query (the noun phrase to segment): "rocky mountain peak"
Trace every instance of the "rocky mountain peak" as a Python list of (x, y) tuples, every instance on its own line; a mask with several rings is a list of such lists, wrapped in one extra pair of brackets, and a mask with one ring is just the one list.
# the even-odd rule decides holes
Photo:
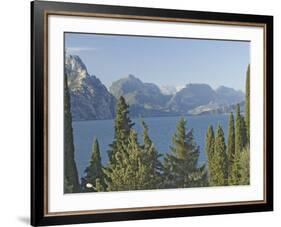
[(75, 55), (71, 55), (67, 54), (65, 58), (65, 72), (68, 76), (68, 81), (69, 89), (72, 90), (80, 90), (84, 79), (89, 76), (87, 69), (85, 65), (82, 61), (79, 56)]
[(72, 116), (73, 120), (80, 120), (103, 119), (108, 119), (114, 117), (114, 112), (116, 101), (113, 95), (109, 93), (106, 87), (97, 77), (93, 75), (89, 75), (86, 67), (82, 61), (79, 56), (71, 55), (66, 55), (65, 62), (65, 72), (68, 79), (68, 85), (70, 93), (71, 106)]

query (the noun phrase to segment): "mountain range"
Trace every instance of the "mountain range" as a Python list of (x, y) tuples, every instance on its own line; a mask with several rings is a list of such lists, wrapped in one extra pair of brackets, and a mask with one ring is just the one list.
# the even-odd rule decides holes
[(233, 111), (234, 104), (241, 103), (243, 106), (244, 97), (244, 93), (224, 86), (214, 89), (207, 84), (189, 83), (184, 86), (174, 87), (169, 85), (158, 87), (156, 84), (143, 82), (138, 78), (133, 75), (129, 75), (113, 82), (109, 89), (94, 75), (89, 74), (85, 65), (79, 57), (80, 56), (66, 54), (65, 65), (65, 72), (67, 77), (71, 100), (71, 108), (73, 120), (114, 119), (114, 112), (117, 99), (122, 95), (130, 107), (130, 113), (131, 117), (137, 117), (141, 115), (145, 117), (152, 116), (190, 115), (194, 115), (218, 113), (223, 113)]

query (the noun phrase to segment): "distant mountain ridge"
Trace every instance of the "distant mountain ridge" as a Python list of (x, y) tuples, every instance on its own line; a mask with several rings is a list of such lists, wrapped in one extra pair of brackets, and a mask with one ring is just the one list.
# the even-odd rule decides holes
[[(174, 92), (163, 92), (163, 86), (161, 90), (157, 85), (149, 83), (144, 83), (139, 79), (131, 74), (112, 83), (109, 89), (110, 93), (114, 95), (117, 98), (123, 95), (130, 106), (132, 114), (137, 116), (139, 115), (148, 116), (161, 115), (190, 114), (195, 115), (225, 107), (226, 110), (228, 106), (244, 101), (244, 93), (224, 86), (221, 86), (215, 90), (207, 84), (191, 83), (180, 89), (178, 91), (172, 90)], [(167, 88), (171, 89), (173, 88), (169, 87)]]
[(166, 104), (171, 97), (170, 95), (164, 95), (161, 91), (158, 86), (152, 83), (144, 83), (139, 79), (132, 75), (129, 75), (126, 77), (118, 80), (112, 83), (109, 89), (110, 93), (117, 99), (122, 95), (130, 106), (131, 113), (137, 116), (141, 114), (145, 116), (153, 114), (154, 115), (160, 114), (165, 108)]
[(177, 91), (181, 90), (176, 88), (178, 87), (167, 85), (163, 85), (159, 87), (162, 93), (162, 94), (167, 95), (173, 95), (177, 93)]
[(145, 83), (138, 78), (131, 74), (118, 80), (113, 82), (108, 90), (97, 77), (89, 74), (86, 67), (82, 61), (78, 56), (66, 55), (65, 71), (67, 75), (71, 99), (71, 109), (74, 120), (108, 119), (114, 118), (114, 111), (117, 99), (122, 95), (130, 107), (130, 113), (131, 117), (145, 116), (143, 117), (160, 116), (183, 115), (194, 115), (220, 113), (226, 112), (233, 108), (233, 105), (244, 102), (244, 93), (224, 86), (214, 89), (207, 84), (190, 83), (182, 87), (173, 89), (172, 86), (160, 87), (152, 83)]
[(213, 107), (204, 106), (198, 107), (195, 109), (189, 112), (189, 114), (194, 115), (202, 115), (219, 114), (228, 113), (233, 112), (233, 114), (236, 110), (236, 105), (239, 104), (240, 106), (240, 110), (242, 114), (245, 110), (245, 101), (242, 101), (242, 102), (230, 105), (213, 106)]
[(175, 112), (177, 112), (181, 114), (185, 114), (189, 111), (199, 106), (208, 104), (210, 102), (215, 99), (216, 95), (216, 93), (209, 85), (205, 84), (187, 84), (187, 85), (174, 95), (171, 99), (167, 104), (168, 108)]

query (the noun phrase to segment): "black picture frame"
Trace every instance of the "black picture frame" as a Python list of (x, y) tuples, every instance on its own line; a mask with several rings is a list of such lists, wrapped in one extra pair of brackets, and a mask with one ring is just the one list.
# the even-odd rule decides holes
[[(273, 211), (273, 16), (207, 12), (164, 9), (131, 7), (103, 5), (54, 2), (35, 1), (31, 3), (31, 224), (35, 226), (100, 222), (162, 218), (222, 214), (252, 212), (265, 211)], [(49, 14), (65, 15), (73, 13), (77, 13), (77, 15), (83, 15), (99, 14), (105, 16), (118, 15), (119, 19), (126, 18), (130, 18), (150, 20), (164, 20), (177, 19), (178, 21), (191, 20), (195, 23), (200, 23), (200, 21), (204, 21), (216, 24), (227, 23), (232, 23), (237, 24), (242, 23), (250, 25), (253, 24), (263, 24), (266, 30), (265, 35), (265, 94), (264, 98), (265, 102), (265, 124), (264, 128), (265, 136), (265, 174), (266, 178), (265, 185), (265, 201), (262, 203), (254, 203), (213, 206), (200, 206), (188, 208), (174, 208), (174, 207), (163, 209), (142, 209), (138, 210), (95, 213), (85, 212), (84, 214), (78, 213), (48, 214), (45, 195), (47, 186), (46, 177), (47, 165), (46, 152), (47, 148), (46, 135), (48, 132), (48, 111), (47, 107), (48, 85), (45, 76), (47, 68), (46, 55), (47, 45), (46, 34), (47, 30), (46, 19)]]

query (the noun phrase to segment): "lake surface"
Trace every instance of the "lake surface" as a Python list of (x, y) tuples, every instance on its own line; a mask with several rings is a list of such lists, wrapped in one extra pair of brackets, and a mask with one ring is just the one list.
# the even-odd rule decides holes
[[(80, 178), (83, 174), (85, 169), (88, 165), (91, 156), (93, 139), (96, 137), (99, 142), (102, 161), (105, 164), (108, 160), (107, 154), (108, 146), (112, 141), (114, 131), (113, 127), (114, 123), (113, 119), (109, 120), (78, 121), (72, 122), (74, 137), (75, 155), (76, 163)], [(169, 152), (169, 147), (171, 144), (172, 137), (175, 132), (177, 122), (179, 119), (178, 115), (171, 117), (159, 117), (143, 118), (149, 128), (149, 134), (155, 145), (159, 153), (164, 153)], [(229, 116), (225, 114), (218, 114), (216, 115), (192, 116), (186, 116), (185, 118), (187, 121), (186, 125), (187, 129), (193, 128), (194, 138), (197, 144), (200, 148), (200, 155), (199, 162), (205, 162), (205, 153), (204, 148), (206, 131), (210, 123), (215, 127), (219, 122), (222, 126), (225, 134), (225, 138), (227, 138), (227, 134), (228, 120)], [(131, 120), (135, 122), (134, 129), (138, 132), (139, 140), (142, 143), (141, 133), (142, 131), (139, 118), (133, 119)]]

